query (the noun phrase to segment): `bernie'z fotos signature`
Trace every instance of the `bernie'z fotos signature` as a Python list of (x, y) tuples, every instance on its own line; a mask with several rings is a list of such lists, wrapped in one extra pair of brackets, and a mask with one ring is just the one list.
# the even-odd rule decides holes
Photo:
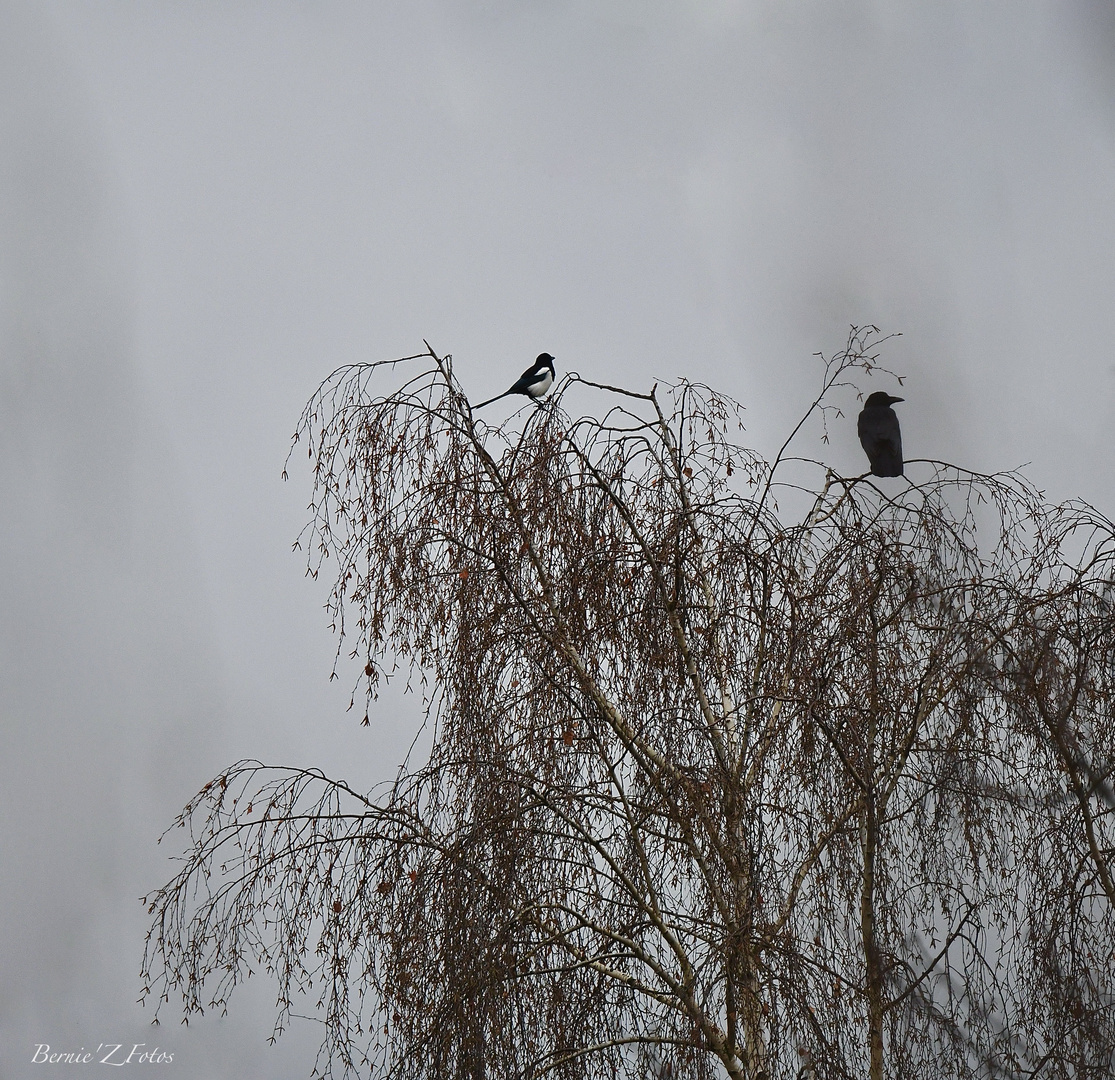
[(173, 1053), (162, 1050), (157, 1046), (151, 1050), (146, 1050), (147, 1043), (133, 1044), (115, 1044), (107, 1042), (99, 1044), (96, 1051), (87, 1051), (84, 1046), (77, 1051), (52, 1051), (49, 1044), (36, 1044), (32, 1064), (83, 1064), (98, 1063), (104, 1065), (122, 1066), (133, 1064), (169, 1064), (173, 1062)]

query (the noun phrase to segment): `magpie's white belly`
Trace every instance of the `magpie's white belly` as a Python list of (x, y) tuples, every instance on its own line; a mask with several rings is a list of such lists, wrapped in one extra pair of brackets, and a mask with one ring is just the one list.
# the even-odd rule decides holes
[(552, 386), (553, 378), (549, 370), (545, 370), (539, 380), (533, 383), (526, 389), (530, 397), (537, 398), (544, 396)]

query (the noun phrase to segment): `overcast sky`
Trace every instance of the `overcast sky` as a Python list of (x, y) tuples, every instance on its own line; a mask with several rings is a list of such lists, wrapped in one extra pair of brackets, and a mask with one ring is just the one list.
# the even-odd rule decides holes
[[(30, 1077), (36, 1043), (67, 1050), (141, 1041), (174, 1052), (178, 1077), (308, 1076), (317, 1039), (311, 1024), (267, 1048), (272, 987), (255, 985), (228, 1019), (152, 1030), (136, 1002), (144, 920), (137, 897), (170, 877), (176, 838), (154, 844), (175, 813), (207, 778), (238, 757), (321, 767), (364, 788), (396, 768), (415, 720), (413, 703), (389, 700), (368, 730), (345, 710), (350, 679), (328, 684), (333, 646), (322, 609), (325, 585), (307, 581), (291, 549), (310, 492), (305, 471), (279, 478), (302, 402), (335, 366), (434, 348), (455, 354), (456, 371), (475, 400), (499, 392), (543, 349), (586, 376), (639, 389), (685, 374), (740, 398), (757, 448), (774, 448), (811, 397), (819, 370), (811, 354), (839, 349), (852, 322), (902, 333), (883, 358), (906, 377), (900, 409), (907, 456), (941, 458), (985, 471), (1021, 465), (1055, 499), (1079, 496), (1115, 513), (1115, 478), (1109, 462), (1115, 406), (1115, 9), (1107, 0), (907, 3), (862, 0), (316, 3), (119, 0), (0, 0), (0, 760), (0, 1076)], [(863, 471), (850, 393), (826, 448), (811, 430), (800, 448), (850, 475)], [(883, 376), (861, 389), (897, 389)]]

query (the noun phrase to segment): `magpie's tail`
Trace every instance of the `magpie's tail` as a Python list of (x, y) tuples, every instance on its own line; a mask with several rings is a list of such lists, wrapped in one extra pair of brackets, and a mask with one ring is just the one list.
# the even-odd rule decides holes
[(496, 400), (506, 396), (512, 392), (510, 391), (505, 391), (505, 392), (492, 398), (486, 400), (476, 405), (472, 406), (473, 409), (478, 409), (490, 404)]

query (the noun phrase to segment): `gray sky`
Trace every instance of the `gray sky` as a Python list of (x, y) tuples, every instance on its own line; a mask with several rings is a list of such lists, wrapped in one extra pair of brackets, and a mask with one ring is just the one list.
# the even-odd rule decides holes
[[(901, 414), (907, 453), (993, 471), (1030, 461), (1029, 475), (1056, 499), (1081, 495), (1111, 514), (1115, 484), (1109, 462), (1115, 392), (1110, 316), (1115, 287), (1115, 14), (1103, 0), (993, 3), (739, 2), (152, 3), (148, 0), (0, 1), (0, 642), (0, 920), (0, 1076), (29, 1076), (36, 1042), (62, 1049), (147, 1041), (174, 1052), (177, 1076), (307, 1076), (317, 1038), (310, 1026), (268, 1049), (270, 986), (255, 986), (229, 1018), (153, 1032), (135, 1001), (144, 924), (137, 898), (172, 872), (156, 836), (203, 781), (239, 756), (322, 767), (366, 787), (397, 765), (414, 721), (413, 703), (389, 700), (369, 731), (344, 712), (349, 682), (327, 683), (333, 648), (316, 586), (290, 552), (309, 492), (305, 471), (279, 481), (285, 453), (303, 401), (334, 366), (414, 352), (424, 337), (455, 356), (458, 373), (476, 400), (502, 390), (543, 348), (586, 375), (638, 389), (685, 374), (742, 399), (755, 445), (770, 451), (810, 398), (819, 371), (812, 353), (839, 348), (852, 321), (903, 333), (884, 358), (907, 377)], [(850, 474), (863, 471), (851, 394), (827, 448), (809, 431), (800, 448)]]

